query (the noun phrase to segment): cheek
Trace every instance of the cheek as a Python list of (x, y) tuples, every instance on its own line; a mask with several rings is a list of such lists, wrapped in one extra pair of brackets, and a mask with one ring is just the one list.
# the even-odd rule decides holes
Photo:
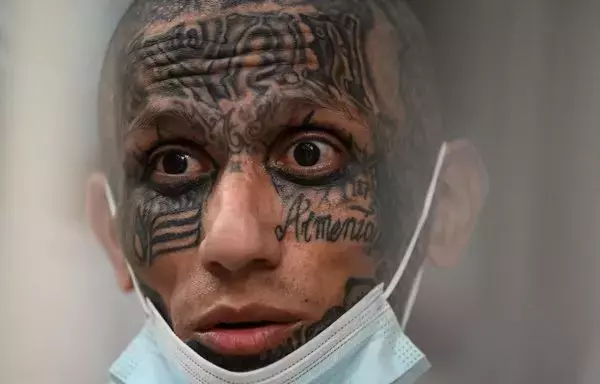
[(177, 283), (178, 276), (185, 272), (192, 252), (197, 248), (201, 237), (201, 220), (203, 201), (207, 188), (202, 188), (184, 193), (176, 198), (167, 198), (151, 190), (140, 188), (130, 194), (122, 220), (122, 242), (126, 257), (129, 261), (141, 280), (149, 287), (158, 292), (167, 305)]
[(139, 268), (136, 272), (141, 280), (148, 286), (157, 292), (170, 312), (172, 305), (171, 299), (176, 291), (181, 274), (185, 270), (185, 266), (189, 264), (185, 259), (188, 258), (185, 254), (178, 254), (167, 258), (161, 258), (149, 268)]
[(334, 306), (340, 305), (344, 299), (344, 289), (348, 279), (355, 277), (374, 277), (374, 271), (373, 259), (366, 257), (361, 245), (351, 245), (340, 243), (317, 242), (305, 243), (300, 243), (292, 239), (288, 239), (282, 243), (284, 254), (280, 267), (280, 272), (286, 281), (292, 278), (299, 291), (304, 293), (302, 299), (304, 304), (314, 309), (310, 311), (316, 315), (314, 320), (318, 320), (325, 310)]
[(369, 255), (379, 236), (378, 222), (370, 180), (367, 176), (358, 175), (353, 178), (329, 187), (305, 188), (283, 182), (278, 183), (286, 192), (286, 196), (281, 196), (285, 207), (281, 224), (275, 228), (275, 234), (281, 243), (283, 252), (282, 267), (288, 275), (296, 276), (319, 297), (329, 297), (329, 300), (339, 300), (338, 293), (342, 292), (347, 279), (351, 277), (374, 277), (374, 260)]
[(350, 276), (368, 276), (372, 274), (373, 270), (373, 263), (371, 259), (366, 256), (361, 246), (357, 245), (338, 243), (318, 242), (300, 243), (290, 239), (283, 242), (283, 248), (284, 256), (282, 260), (282, 268), (289, 271), (292, 276), (303, 276), (306, 282), (322, 280), (320, 281), (327, 282), (332, 276), (340, 276), (343, 278)]
[(158, 260), (164, 256), (194, 248), (198, 246), (202, 232), (201, 223), (204, 201), (210, 190), (211, 184), (207, 182), (194, 189), (185, 191), (172, 198), (164, 196), (155, 191), (144, 188), (140, 188), (132, 192), (127, 203), (128, 208), (123, 219), (123, 244), (128, 259), (134, 264), (143, 268), (150, 268)]

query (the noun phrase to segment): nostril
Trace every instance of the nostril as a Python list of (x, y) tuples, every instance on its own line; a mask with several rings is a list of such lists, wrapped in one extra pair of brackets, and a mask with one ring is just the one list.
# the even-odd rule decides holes
[(205, 269), (211, 274), (218, 277), (222, 278), (229, 274), (231, 272), (225, 266), (218, 262), (214, 261), (209, 262), (205, 264)]
[(247, 268), (264, 269), (267, 264), (270, 269), (279, 262), (279, 245), (275, 239), (272, 228), (264, 224), (265, 220), (261, 221), (257, 214), (253, 214), (251, 210), (238, 206), (238, 211), (228, 205), (227, 209), (222, 209), (214, 219), (205, 226), (206, 235), (199, 248), (199, 254), (206, 269), (211, 273), (224, 276), (228, 273)]

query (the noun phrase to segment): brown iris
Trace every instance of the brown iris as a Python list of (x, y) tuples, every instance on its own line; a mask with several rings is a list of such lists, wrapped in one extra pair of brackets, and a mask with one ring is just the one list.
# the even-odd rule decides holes
[(214, 166), (208, 155), (202, 153), (198, 150), (193, 150), (183, 146), (168, 145), (159, 148), (153, 152), (150, 158), (151, 169), (151, 180), (157, 183), (164, 184), (177, 183), (195, 180), (211, 172)]
[(319, 161), (321, 154), (319, 147), (315, 143), (309, 142), (302, 142), (295, 147), (293, 154), (294, 159), (300, 166), (307, 167), (314, 166)]
[(294, 178), (298, 178), (307, 180), (318, 179), (341, 170), (347, 160), (348, 152), (339, 140), (333, 135), (326, 132), (314, 131), (312, 132), (301, 132), (285, 138), (279, 142), (273, 147), (269, 161), (269, 165)]

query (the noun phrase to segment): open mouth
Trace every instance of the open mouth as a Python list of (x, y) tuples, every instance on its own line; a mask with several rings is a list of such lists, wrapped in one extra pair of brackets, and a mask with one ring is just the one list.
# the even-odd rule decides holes
[(273, 325), (279, 325), (283, 324), (271, 321), (258, 321), (254, 322), (250, 322), (228, 323), (219, 323), (215, 325), (214, 329), (233, 330), (256, 328), (267, 327)]
[(212, 328), (206, 331), (195, 334), (195, 339), (214, 351), (223, 355), (237, 356), (252, 355), (256, 355), (276, 347), (282, 344), (289, 338), (300, 323), (278, 323), (269, 321), (226, 323), (218, 323)]
[(283, 344), (302, 323), (299, 316), (284, 310), (257, 305), (238, 308), (224, 307), (218, 307), (204, 315), (202, 319), (195, 326), (194, 339), (213, 351), (222, 355), (238, 356), (251, 355), (256, 355)]

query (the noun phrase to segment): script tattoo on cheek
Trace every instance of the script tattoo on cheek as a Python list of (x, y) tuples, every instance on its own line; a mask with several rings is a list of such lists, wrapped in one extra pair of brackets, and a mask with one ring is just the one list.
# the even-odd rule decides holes
[(308, 242), (320, 240), (335, 242), (339, 240), (349, 240), (357, 242), (371, 243), (375, 241), (378, 233), (375, 221), (366, 217), (361, 219), (350, 217), (343, 219), (334, 219), (331, 214), (317, 214), (311, 210), (312, 202), (301, 192), (290, 206), (288, 212), (284, 225), (280, 225), (275, 228), (275, 232), (278, 240), (282, 241), (288, 229), (293, 228), (296, 241), (301, 242)]

